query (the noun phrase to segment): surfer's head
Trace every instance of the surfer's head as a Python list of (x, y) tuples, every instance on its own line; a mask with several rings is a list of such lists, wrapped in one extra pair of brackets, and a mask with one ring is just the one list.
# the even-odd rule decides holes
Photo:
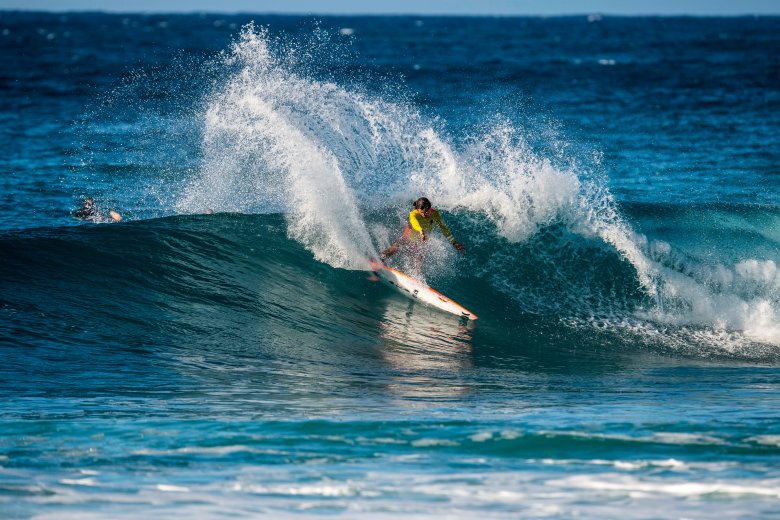
[(92, 197), (86, 197), (84, 200), (84, 207), (87, 208), (91, 207), (94, 205), (94, 201)]
[(432, 207), (431, 203), (426, 197), (421, 197), (414, 202), (414, 208), (421, 211), (425, 216), (428, 216), (430, 212)]

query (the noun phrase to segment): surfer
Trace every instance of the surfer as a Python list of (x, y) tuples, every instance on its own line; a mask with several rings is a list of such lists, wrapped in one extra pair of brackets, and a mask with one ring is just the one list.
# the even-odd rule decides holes
[(77, 219), (95, 221), (100, 218), (100, 214), (94, 204), (94, 200), (91, 196), (84, 199), (83, 205), (80, 209), (76, 211), (75, 215)]
[(402, 247), (411, 251), (419, 260), (421, 244), (426, 241), (435, 224), (445, 237), (458, 252), (463, 252), (465, 248), (454, 237), (443, 221), (441, 216), (437, 210), (433, 208), (429, 199), (422, 197), (414, 201), (414, 207), (409, 213), (407, 226), (402, 237), (381, 253), (380, 259), (384, 260), (395, 253)]
[[(109, 221), (104, 218), (95, 205), (93, 197), (86, 197), (84, 200), (83, 205), (75, 214), (76, 218), (83, 220), (91, 221), (95, 223)], [(120, 214), (113, 210), (109, 210), (110, 221), (119, 222), (122, 218)]]

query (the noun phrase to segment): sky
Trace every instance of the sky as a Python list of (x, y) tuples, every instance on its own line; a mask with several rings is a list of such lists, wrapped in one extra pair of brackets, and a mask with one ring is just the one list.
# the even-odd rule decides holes
[(456, 15), (549, 15), (601, 13), (605, 14), (634, 15), (667, 14), (716, 15), (767, 14), (780, 15), (780, 0), (661, 0), (649, 1), (603, 0), (578, 1), (574, 0), (494, 0), (489, 2), (470, 0), (217, 0), (0, 0), (0, 10), (11, 10), (75, 11), (84, 10), (118, 12), (221, 12), (325, 14), (414, 14), (431, 15), (435, 14)]

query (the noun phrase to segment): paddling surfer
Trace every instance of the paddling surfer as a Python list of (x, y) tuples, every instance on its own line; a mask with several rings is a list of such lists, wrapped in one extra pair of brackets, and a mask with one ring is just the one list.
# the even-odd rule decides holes
[[(109, 221), (109, 220), (104, 218), (95, 205), (93, 197), (86, 197), (81, 208), (75, 212), (75, 217), (81, 220), (91, 221), (96, 223)], [(111, 209), (109, 213), (110, 221), (118, 222), (122, 219), (121, 215), (117, 212)]]
[(82, 206), (75, 214), (76, 218), (83, 220), (97, 221), (100, 217), (100, 214), (97, 209), (94, 203), (94, 199), (90, 197), (85, 198)]

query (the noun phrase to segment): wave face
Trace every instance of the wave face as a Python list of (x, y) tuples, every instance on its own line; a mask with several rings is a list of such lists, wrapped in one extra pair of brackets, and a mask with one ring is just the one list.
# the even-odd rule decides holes
[[(320, 330), (311, 341), (326, 330), (343, 340), (365, 332), (355, 325), (365, 322), (367, 309), (379, 328), (385, 326), (384, 305), (387, 300), (405, 309), (405, 298), (367, 280), (365, 271), (336, 269), (317, 260), (313, 252), (289, 237), (288, 215), (223, 214), (184, 216), (134, 222), (122, 227), (103, 225), (92, 228), (47, 228), (3, 234), (3, 299), (9, 316), (33, 339), (39, 326), (49, 327), (34, 311), (45, 301), (44, 307), (67, 316), (63, 321), (93, 319), (93, 311), (120, 336), (139, 334), (153, 343), (156, 331), (169, 330), (171, 315), (185, 318), (186, 326), (205, 333), (198, 323), (231, 327), (237, 315), (248, 321), (277, 323), (283, 328), (308, 322), (307, 329)], [(496, 330), (489, 343), (502, 348), (513, 343), (514, 334), (537, 334), (535, 327), (544, 322), (550, 342), (560, 335), (564, 349), (579, 342), (584, 332), (605, 346), (629, 342), (652, 351), (669, 350), (698, 357), (774, 358), (777, 354), (773, 316), (776, 311), (778, 275), (774, 260), (739, 259), (730, 264), (712, 264), (693, 255), (680, 255), (671, 243), (631, 235), (638, 252), (657, 271), (658, 293), (650, 295), (637, 277), (636, 265), (597, 235), (578, 234), (562, 224), (548, 226), (523, 242), (510, 242), (480, 219), (462, 209), (443, 213), (461, 240), (470, 245), (468, 255), (460, 256), (439, 237), (433, 237), (424, 272), (430, 284), (467, 305), (481, 317), (480, 329)], [(660, 208), (639, 207), (636, 219), (655, 223)], [(688, 209), (666, 208), (664, 218), (689, 218)], [(451, 318), (417, 307), (416, 311), (453, 326)], [(747, 220), (779, 218), (777, 214), (762, 211)], [(381, 220), (387, 213), (365, 213), (368, 222)], [(724, 209), (713, 208), (712, 219), (723, 219)], [(235, 330), (233, 342), (247, 341), (241, 330)], [(513, 324), (510, 332), (499, 332), (506, 322)], [(226, 324), (215, 325), (216, 316), (226, 317)], [(734, 240), (744, 237), (745, 229), (736, 230)], [(80, 334), (67, 341), (80, 342)]]

